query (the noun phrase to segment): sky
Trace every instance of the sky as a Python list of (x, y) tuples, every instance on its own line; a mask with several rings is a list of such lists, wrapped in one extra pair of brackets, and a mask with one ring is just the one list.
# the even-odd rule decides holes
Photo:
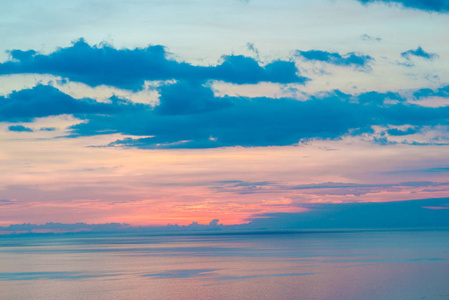
[[(410, 225), (412, 219), (446, 218), (449, 211), (449, 46), (449, 1), (443, 0), (296, 0), (150, 1), (0, 0), (0, 190), (0, 226), (25, 223), (125, 223), (133, 225), (206, 224), (217, 218), (224, 225), (255, 223), (274, 228), (280, 224), (303, 227), (298, 220), (316, 213), (324, 219), (329, 208), (351, 207), (351, 215), (340, 214), (341, 219), (368, 219), (393, 207), (396, 215), (410, 216), (402, 225)], [(372, 204), (419, 199), (412, 205), (380, 206)]]

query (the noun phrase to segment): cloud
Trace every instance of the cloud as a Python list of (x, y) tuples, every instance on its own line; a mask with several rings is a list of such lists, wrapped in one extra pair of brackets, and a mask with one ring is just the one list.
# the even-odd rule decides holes
[[(72, 128), (80, 135), (94, 134), (105, 128), (112, 128), (116, 131), (131, 135), (138, 135), (155, 136), (150, 138), (127, 139), (118, 141), (112, 145), (136, 146), (142, 148), (209, 148), (231, 146), (273, 146), (290, 145), (298, 143), (300, 139), (317, 137), (330, 138), (336, 138), (347, 132), (348, 128), (364, 126), (364, 117), (355, 111), (359, 105), (334, 98), (318, 99), (302, 102), (293, 99), (247, 98), (224, 97), (211, 99), (205, 98), (206, 103), (204, 107), (214, 108), (202, 113), (192, 114), (190, 108), (185, 114), (161, 114), (157, 106), (153, 112), (143, 112), (137, 115), (117, 115), (112, 117), (104, 116), (93, 117), (88, 123), (76, 125)], [(176, 84), (170, 89), (171, 97), (175, 99), (184, 97), (185, 88), (184, 84)], [(179, 111), (175, 101), (174, 108), (165, 107), (163, 111)], [(215, 102), (221, 105), (227, 103), (219, 109), (208, 104)], [(164, 107), (164, 91), (161, 95), (161, 107)], [(195, 104), (195, 110), (200, 104)], [(362, 112), (366, 109), (361, 107)]]
[(56, 128), (52, 127), (45, 127), (38, 129), (41, 131), (47, 131), (51, 132), (52, 131), (56, 131)]
[(125, 230), (130, 226), (126, 224), (113, 223), (101, 224), (87, 224), (85, 223), (67, 224), (48, 222), (40, 225), (31, 224), (27, 223), (21, 224), (13, 224), (6, 227), (0, 227), (0, 231), (19, 232), (33, 232), (37, 233), (50, 232), (73, 232), (94, 231), (96, 232), (121, 231)]
[(356, 0), (364, 4), (372, 3), (376, 3), (399, 4), (403, 6), (403, 7), (417, 9), (429, 12), (437, 12), (444, 13), (449, 12), (449, 1), (445, 0)]
[(237, 181), (223, 181), (215, 182), (215, 185), (209, 188), (217, 192), (230, 192), (239, 194), (243, 195), (244, 194), (249, 194), (258, 193), (271, 192), (273, 188), (277, 189), (281, 188), (280, 186), (272, 182), (265, 181), (257, 182)]
[(31, 128), (23, 126), (24, 125), (11, 125), (13, 126), (9, 126), (8, 129), (9, 131), (20, 132), (33, 132), (33, 130)]
[(449, 201), (448, 197), (440, 199), (431, 199), (376, 203), (350, 203), (328, 204), (306, 204), (302, 206), (310, 210), (300, 213), (282, 213), (266, 214), (250, 219), (251, 222), (247, 225), (248, 228), (293, 229), (300, 229), (363, 228), (370, 229), (393, 228), (404, 228), (449, 227), (449, 209), (428, 209), (428, 207), (448, 207)]
[(302, 57), (307, 60), (314, 61), (318, 61), (335, 65), (340, 66), (344, 66), (360, 68), (364, 69), (369, 68), (369, 64), (375, 60), (370, 55), (365, 55), (352, 52), (342, 55), (338, 53), (334, 52), (330, 52), (318, 50), (311, 50), (309, 51), (297, 51), (296, 54)]
[(214, 92), (209, 88), (205, 87), (200, 84), (189, 82), (184, 82), (184, 81), (174, 85), (168, 85), (160, 88), (161, 97), (160, 100), (160, 105), (156, 107), (155, 111), (160, 114), (165, 115), (175, 115), (184, 114), (201, 113), (221, 109), (230, 105), (230, 102), (226, 99), (216, 99), (214, 96)]
[[(133, 136), (113, 142), (108, 146), (123, 147), (136, 147), (145, 149), (164, 148), (208, 148), (241, 146), (245, 147), (262, 146), (281, 146), (297, 144), (300, 140), (317, 139), (337, 139), (349, 134), (353, 136), (374, 133), (372, 126), (405, 126), (419, 129), (424, 126), (449, 125), (448, 119), (449, 107), (426, 107), (409, 103), (397, 93), (389, 92), (384, 93), (367, 92), (356, 95), (346, 94), (338, 90), (310, 97), (307, 101), (285, 98), (276, 99), (263, 97), (256, 98), (236, 97), (216, 97), (210, 86), (190, 81), (179, 81), (174, 84), (163, 85), (157, 89), (160, 94), (160, 104), (156, 106), (135, 103), (112, 96), (108, 102), (100, 103), (90, 99), (75, 99), (50, 86), (39, 85), (31, 89), (22, 90), (0, 98), (0, 120), (8, 122), (31, 122), (34, 118), (65, 114), (71, 114), (85, 122), (73, 125), (70, 129), (72, 136), (88, 136), (109, 133), (118, 133)], [(412, 134), (411, 130), (403, 131), (391, 129), (388, 133), (392, 136)], [(437, 94), (446, 92), (446, 87), (435, 91), (420, 90), (416, 92), (422, 94)], [(374, 136), (374, 142), (378, 143), (389, 142), (385, 136)]]
[(8, 51), (8, 52), (11, 56), (12, 59), (16, 61), (27, 61), (33, 58), (37, 53), (36, 51), (32, 50), (25, 51), (19, 50), (10, 50), (12, 51)]
[(420, 89), (416, 91), (413, 95), (418, 99), (423, 98), (434, 97), (438, 97), (449, 98), (449, 85), (447, 86), (441, 87), (436, 90), (428, 89)]
[(419, 132), (419, 130), (415, 128), (409, 128), (405, 130), (401, 130), (394, 128), (387, 130), (387, 133), (392, 136), (401, 136), (414, 134), (418, 132)]
[[(428, 199), (388, 202), (344, 203), (309, 203), (301, 204), (302, 212), (298, 213), (270, 213), (257, 215), (248, 219), (249, 223), (237, 225), (221, 225), (217, 219), (212, 220), (208, 225), (202, 225), (194, 222), (186, 226), (171, 225), (156, 227), (132, 227), (126, 224), (111, 223), (107, 224), (90, 224), (80, 223), (72, 224), (50, 223), (41, 225), (25, 224), (18, 224), (0, 227), (0, 233), (48, 233), (52, 232), (61, 233), (92, 232), (186, 232), (206, 231), (217, 233), (224, 230), (226, 234), (243, 230), (248, 234), (247, 230), (257, 230), (254, 234), (276, 233), (275, 230), (339, 229), (392, 229), (445, 228), (449, 227), (449, 198), (442, 198), (438, 199)], [(149, 274), (146, 276), (170, 277), (175, 276), (189, 277), (190, 275), (197, 276), (197, 272), (177, 273), (171, 274)], [(271, 231), (258, 231), (262, 229)]]
[(72, 81), (82, 82), (90, 86), (106, 85), (133, 90), (140, 90), (144, 84), (145, 80), (185, 80), (203, 82), (210, 80), (220, 80), (236, 84), (251, 83), (256, 83), (264, 81), (278, 83), (303, 83), (309, 79), (299, 75), (294, 62), (276, 60), (262, 67), (254, 58), (237, 55), (223, 56), (221, 64), (214, 66), (196, 66), (183, 62), (178, 62), (169, 58), (164, 46), (150, 46), (146, 48), (126, 49), (116, 49), (109, 45), (105, 44), (91, 46), (82, 39), (80, 39), (67, 48), (60, 48), (54, 52), (47, 55), (38, 53), (33, 50), (26, 51), (16, 50), (9, 51), (12, 60), (0, 64), (0, 74), (17, 74), (26, 73), (49, 74), (68, 78)]
[(365, 41), (374, 41), (379, 42), (383, 39), (382, 38), (374, 36), (368, 35), (369, 34), (364, 34), (360, 36), (361, 39)]
[(449, 186), (449, 182), (415, 181), (409, 182), (390, 183), (378, 184), (361, 184), (350, 182), (343, 183), (341, 182), (328, 182), (312, 184), (292, 185), (280, 183), (262, 182), (242, 182), (242, 184), (238, 184), (234, 182), (216, 182), (215, 186), (210, 187), (214, 192), (223, 193), (231, 193), (240, 195), (278, 193), (287, 193), (290, 191), (298, 192), (304, 195), (308, 194), (328, 196), (330, 195), (345, 196), (351, 195), (359, 197), (360, 196), (370, 194), (374, 194), (387, 191), (402, 191), (417, 188), (432, 188), (445, 187)]
[(357, 98), (360, 104), (365, 104), (384, 105), (387, 100), (401, 101), (405, 101), (405, 99), (398, 94), (396, 93), (391, 92), (381, 93), (373, 91), (369, 91), (371, 92), (367, 92), (360, 94)]
[(0, 199), (0, 206), (4, 206), (17, 204), (16, 203), (16, 201), (14, 200), (4, 199)]
[(438, 57), (438, 55), (434, 53), (429, 53), (422, 49), (422, 47), (419, 47), (415, 50), (409, 50), (401, 53), (401, 56), (409, 60), (411, 57), (412, 56), (418, 57), (429, 60), (433, 60), (433, 59)]
[[(206, 86), (192, 86), (181, 82), (161, 89), (161, 104), (152, 110), (144, 110), (131, 113), (123, 112), (113, 115), (93, 115), (84, 123), (73, 126), (73, 133), (79, 135), (94, 135), (106, 130), (137, 136), (115, 141), (110, 146), (140, 147), (145, 149), (164, 148), (208, 148), (238, 146), (250, 147), (255, 146), (282, 146), (295, 144), (304, 139), (337, 139), (346, 134), (359, 135), (373, 133), (372, 126), (412, 126), (418, 128), (426, 125), (431, 126), (448, 124), (449, 107), (432, 108), (409, 104), (397, 94), (370, 92), (352, 96), (338, 91), (304, 101), (286, 98), (276, 99), (267, 98), (213, 97)], [(384, 104), (387, 99), (399, 99), (395, 104)], [(191, 89), (196, 96), (190, 96), (187, 92)], [(392, 131), (392, 135), (400, 135), (399, 131)]]
[(348, 183), (332, 182), (313, 184), (293, 186), (287, 186), (283, 189), (288, 189), (299, 190), (306, 193), (311, 193), (317, 195), (336, 195), (340, 196), (345, 195), (351, 195), (360, 196), (368, 194), (371, 194), (388, 191), (404, 191), (405, 189), (422, 188), (433, 188), (449, 186), (448, 182), (415, 181), (414, 181), (409, 182), (390, 183), (380, 184), (366, 184)]
[(445, 168), (431, 168), (423, 170), (418, 170), (416, 171), (425, 172), (449, 172), (449, 167)]
[[(38, 85), (33, 88), (19, 91), (15, 91), (6, 97), (0, 95), (0, 121), (8, 121), (12, 122), (21, 121), (30, 121), (35, 118), (66, 114), (82, 115), (89, 114), (111, 114), (116, 113), (120, 110), (127, 109), (131, 107), (145, 107), (144, 105), (132, 104), (126, 101), (116, 98), (112, 98), (110, 103), (99, 103), (91, 99), (75, 99), (53, 87), (45, 85)], [(13, 128), (20, 128), (19, 125)]]

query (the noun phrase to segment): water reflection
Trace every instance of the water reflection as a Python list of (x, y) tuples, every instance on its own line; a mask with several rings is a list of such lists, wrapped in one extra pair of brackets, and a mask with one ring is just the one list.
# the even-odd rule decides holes
[(0, 287), (2, 299), (228, 299), (422, 299), (449, 299), (449, 231), (366, 231), (362, 232), (263, 234), (153, 235), (132, 235), (116, 234), (102, 235), (88, 234), (52, 235), (2, 236), (0, 242)]

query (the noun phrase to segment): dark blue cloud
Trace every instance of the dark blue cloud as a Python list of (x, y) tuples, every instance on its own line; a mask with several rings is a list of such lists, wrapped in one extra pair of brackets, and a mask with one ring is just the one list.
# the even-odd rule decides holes
[(39, 129), (41, 130), (39, 131), (54, 131), (57, 129), (53, 127), (44, 127)]
[(37, 54), (37, 52), (33, 50), (24, 51), (20, 50), (10, 50), (12, 51), (8, 51), (11, 56), (13, 60), (20, 61), (29, 61), (33, 56)]
[(357, 98), (360, 104), (367, 104), (384, 105), (386, 100), (406, 101), (405, 100), (405, 99), (398, 94), (396, 93), (391, 92), (381, 93), (373, 91), (369, 92), (367, 92), (359, 95)]
[[(38, 232), (44, 230), (53, 230), (57, 232), (74, 232), (78, 231), (105, 232), (153, 232), (162, 231), (169, 232), (192, 231), (210, 231), (217, 232), (223, 230), (228, 231), (269, 229), (275, 235), (277, 230), (284, 230), (293, 229), (297, 230), (312, 229), (403, 229), (434, 228), (449, 228), (449, 198), (442, 198), (438, 199), (427, 199), (389, 202), (347, 203), (304, 203), (299, 206), (309, 211), (298, 213), (271, 213), (254, 216), (248, 219), (249, 223), (238, 225), (221, 225), (217, 219), (213, 220), (207, 225), (203, 225), (193, 222), (187, 226), (169, 225), (162, 227), (131, 227), (126, 224), (111, 223), (107, 224), (91, 224), (79, 223), (73, 224), (49, 223), (41, 225), (27, 224), (18, 224), (0, 227), (0, 231), (11, 232)], [(121, 243), (134, 243), (134, 240), (120, 240)], [(412, 182), (409, 186), (424, 185), (427, 183), (416, 183)], [(150, 274), (147, 276), (161, 276), (161, 274)], [(196, 275), (188, 273), (181, 272), (186, 275)], [(166, 274), (176, 276), (177, 274)], [(218, 248), (214, 250), (224, 250)]]
[(388, 138), (384, 136), (379, 136), (381, 137), (374, 137), (373, 139), (373, 143), (379, 145), (385, 146), (386, 145), (394, 145), (398, 144), (398, 142), (389, 140)]
[(415, 50), (409, 50), (401, 53), (401, 56), (407, 59), (410, 59), (411, 57), (412, 56), (419, 57), (424, 59), (431, 60), (438, 57), (438, 55), (434, 53), (429, 53), (422, 49), (422, 47), (419, 47)]
[(298, 71), (293, 62), (289, 61), (275, 61), (263, 67), (253, 58), (242, 56), (224, 56), (222, 63), (216, 66), (194, 66), (190, 64), (169, 59), (163, 46), (150, 46), (146, 48), (126, 49), (116, 49), (108, 45), (90, 46), (82, 38), (69, 47), (60, 49), (47, 55), (37, 53), (33, 50), (26, 51), (16, 50), (9, 51), (13, 60), (0, 64), (0, 74), (13, 74), (28, 73), (49, 74), (61, 76), (77, 82), (82, 82), (91, 86), (107, 85), (136, 90), (140, 89), (143, 85), (145, 80), (168, 80), (172, 79), (204, 82), (208, 80), (221, 80), (233, 83), (256, 83), (264, 81), (279, 83), (303, 83), (308, 79), (298, 75)]
[(449, 144), (449, 143), (433, 142), (419, 142), (415, 141), (411, 142), (407, 141), (402, 141), (401, 144), (417, 146), (448, 146)]
[(415, 128), (409, 128), (405, 130), (400, 130), (398, 129), (395, 128), (387, 130), (387, 133), (392, 136), (401, 136), (414, 134), (418, 132), (419, 132), (419, 130)]
[(379, 42), (383, 39), (382, 38), (374, 36), (368, 35), (369, 34), (364, 34), (360, 36), (361, 39), (365, 41), (374, 41)]
[(349, 66), (359, 68), (368, 68), (370, 63), (374, 61), (372, 57), (368, 55), (359, 54), (352, 52), (342, 55), (338, 53), (316, 50), (311, 50), (309, 51), (297, 51), (296, 54), (302, 57), (307, 60), (314, 61), (318, 61), (327, 63), (339, 66)]
[(216, 192), (221, 192), (239, 194), (239, 195), (269, 193), (292, 190), (302, 190), (309, 191), (319, 190), (318, 194), (323, 192), (327, 195), (340, 195), (338, 196), (349, 195), (358, 196), (365, 195), (369, 193), (375, 193), (381, 190), (401, 190), (405, 187), (415, 187), (424, 188), (449, 186), (449, 182), (414, 181), (410, 182), (406, 182), (379, 184), (362, 184), (352, 183), (328, 182), (315, 184), (297, 185), (289, 185), (272, 182), (241, 182), (243, 183), (238, 185), (239, 181), (215, 182), (214, 185), (209, 187), (212, 190)]
[[(134, 135), (152, 135), (156, 137), (139, 139), (129, 139), (118, 141), (114, 145), (123, 145), (136, 146), (144, 148), (204, 148), (230, 146), (255, 146), (290, 145), (298, 142), (302, 138), (312, 138), (316, 137), (335, 138), (341, 136), (350, 128), (365, 124), (363, 113), (354, 113), (360, 105), (343, 101), (337, 98), (318, 99), (302, 102), (292, 99), (281, 99), (259, 98), (254, 99), (226, 97), (222, 98), (206, 98), (206, 103), (202, 110), (208, 112), (192, 114), (190, 108), (183, 114), (179, 114), (176, 102), (174, 109), (164, 108), (163, 112), (175, 110), (178, 114), (161, 114), (157, 106), (153, 112), (143, 112), (137, 115), (120, 114), (114, 117), (100, 116), (90, 119), (88, 123), (76, 125), (73, 129), (77, 134), (97, 134), (101, 128), (113, 128), (118, 132)], [(185, 85), (177, 84), (169, 91), (174, 99), (184, 97)], [(178, 96), (172, 95), (179, 85)], [(161, 108), (165, 98), (162, 92), (161, 99)], [(360, 107), (361, 112), (368, 109), (364, 107)], [(221, 109), (216, 109), (216, 105), (222, 105)]]
[[(417, 130), (423, 126), (449, 125), (449, 107), (424, 107), (407, 103), (398, 94), (389, 92), (385, 93), (369, 92), (354, 96), (337, 91), (319, 97), (315, 96), (306, 101), (286, 98), (276, 99), (267, 98), (215, 97), (210, 87), (189, 81), (181, 81), (177, 83), (160, 87), (160, 105), (154, 107), (147, 105), (133, 103), (113, 96), (108, 103), (99, 103), (90, 99), (75, 99), (50, 86), (39, 85), (31, 89), (14, 92), (7, 97), (0, 97), (0, 120), (9, 122), (30, 121), (37, 117), (65, 114), (72, 114), (85, 121), (72, 127), (72, 136), (93, 135), (112, 133), (120, 133), (136, 137), (114, 141), (110, 146), (120, 146), (146, 148), (208, 148), (238, 146), (250, 147), (255, 146), (280, 146), (296, 144), (301, 140), (314, 139), (337, 139), (349, 133), (354, 136), (373, 132), (372, 126), (412, 126)], [(386, 133), (393, 135), (412, 134), (412, 130), (401, 131), (392, 129)], [(381, 144), (390, 142), (383, 136), (374, 142)], [(397, 100), (394, 104), (384, 102), (388, 99)], [(444, 92), (440, 90), (432, 93)]]
[(420, 187), (439, 186), (443, 185), (445, 186), (449, 185), (449, 183), (439, 183), (427, 181), (415, 181), (411, 182), (405, 182), (386, 184), (365, 184), (349, 183), (329, 182), (323, 183), (302, 185), (289, 187), (289, 189), (307, 190), (310, 189), (337, 189), (358, 188), (376, 188), (380, 187), (384, 188), (389, 187)]
[[(105, 115), (92, 115), (83, 123), (76, 125), (72, 128), (74, 135), (91, 135), (100, 134), (106, 130), (136, 136), (111, 143), (110, 146), (123, 146), (145, 148), (208, 148), (234, 146), (281, 146), (296, 144), (302, 139), (320, 138), (325, 139), (336, 139), (346, 134), (358, 135), (373, 132), (371, 126), (394, 126), (411, 125), (418, 129), (422, 126), (449, 125), (449, 107), (430, 108), (407, 103), (395, 93), (385, 93), (369, 92), (356, 96), (349, 95), (336, 91), (324, 97), (312, 97), (308, 102), (285, 98), (279, 99), (231, 97), (214, 97), (208, 87), (181, 82), (161, 88), (161, 104), (152, 110), (148, 109), (131, 111), (121, 111), (117, 114)], [(385, 99), (399, 99), (396, 104), (383, 105)], [(391, 130), (392, 135), (401, 135), (399, 131)]]
[(449, 167), (445, 168), (431, 168), (422, 170), (418, 170), (418, 171), (423, 172), (449, 172)]
[(22, 231), (32, 232), (38, 230), (59, 230), (69, 232), (73, 232), (80, 229), (89, 229), (86, 231), (95, 231), (99, 232), (104, 231), (121, 231), (130, 225), (124, 224), (115, 223), (97, 224), (87, 224), (83, 223), (69, 224), (55, 223), (51, 222), (47, 222), (47, 223), (39, 225), (32, 224), (28, 223), (18, 224), (13, 224), (6, 227), (0, 227), (0, 231), (13, 231), (24, 232)]
[(405, 7), (410, 8), (417, 9), (430, 12), (437, 12), (444, 13), (449, 12), (449, 0), (356, 0), (364, 4), (381, 2), (389, 4), (399, 4)]
[(181, 82), (175, 85), (168, 85), (160, 88), (161, 96), (160, 101), (160, 105), (156, 107), (155, 111), (160, 114), (165, 115), (174, 115), (198, 113), (221, 109), (230, 105), (230, 102), (226, 99), (215, 98), (212, 90), (200, 84), (189, 82)]
[(14, 205), (16, 202), (15, 200), (5, 199), (0, 199), (0, 206)]
[[(219, 65), (215, 67), (211, 67), (207, 68), (203, 80), (212, 79), (235, 83), (239, 84), (264, 82), (289, 83), (304, 83), (307, 79), (303, 77), (298, 77), (298, 71), (294, 63), (289, 61), (275, 61), (262, 68), (256, 60), (252, 58), (239, 55), (240, 56), (224, 56), (224, 61)], [(181, 79), (189, 80), (188, 76)]]
[(304, 229), (359, 228), (374, 229), (399, 228), (428, 228), (449, 227), (449, 198), (433, 199), (404, 201), (377, 203), (357, 203), (335, 204), (306, 204), (302, 206), (311, 210), (303, 213), (276, 213), (259, 216), (264, 218), (252, 218), (247, 227), (255, 229), (259, 228), (282, 229)]
[(33, 130), (31, 128), (23, 126), (24, 125), (11, 125), (13, 126), (9, 126), (8, 129), (9, 131), (20, 132), (33, 132)]
[(421, 89), (417, 91), (413, 94), (416, 98), (421, 99), (419, 98), (436, 97), (444, 97), (449, 98), (449, 85), (447, 86), (441, 87), (436, 90), (428, 89)]
[[(243, 195), (244, 194), (262, 193), (266, 191), (268, 187), (268, 192), (272, 186), (276, 188), (279, 186), (273, 182), (264, 181), (258, 182), (234, 181), (217, 181), (219, 182), (214, 182), (214, 186), (208, 187), (216, 192), (225, 192), (229, 193), (230, 192)], [(286, 187), (281, 187), (284, 188)]]
[[(19, 121), (30, 121), (35, 118), (42, 117), (65, 114), (72, 114), (82, 116), (86, 114), (114, 114), (121, 110), (128, 109), (139, 105), (130, 103), (126, 101), (115, 98), (111, 98), (111, 103), (99, 103), (91, 99), (75, 99), (70, 96), (63, 93), (54, 87), (43, 85), (38, 85), (33, 88), (12, 92), (8, 97), (0, 96), (0, 121), (8, 121), (12, 122)], [(141, 109), (144, 106), (140, 105)]]

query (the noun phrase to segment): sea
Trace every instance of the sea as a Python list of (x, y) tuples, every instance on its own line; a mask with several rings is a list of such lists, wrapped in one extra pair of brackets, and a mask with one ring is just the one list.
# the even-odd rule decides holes
[(396, 299), (449, 299), (449, 230), (366, 230), (362, 231), (294, 231), (169, 233), (89, 233), (57, 234), (13, 234), (0, 236), (0, 299), (193, 299)]

